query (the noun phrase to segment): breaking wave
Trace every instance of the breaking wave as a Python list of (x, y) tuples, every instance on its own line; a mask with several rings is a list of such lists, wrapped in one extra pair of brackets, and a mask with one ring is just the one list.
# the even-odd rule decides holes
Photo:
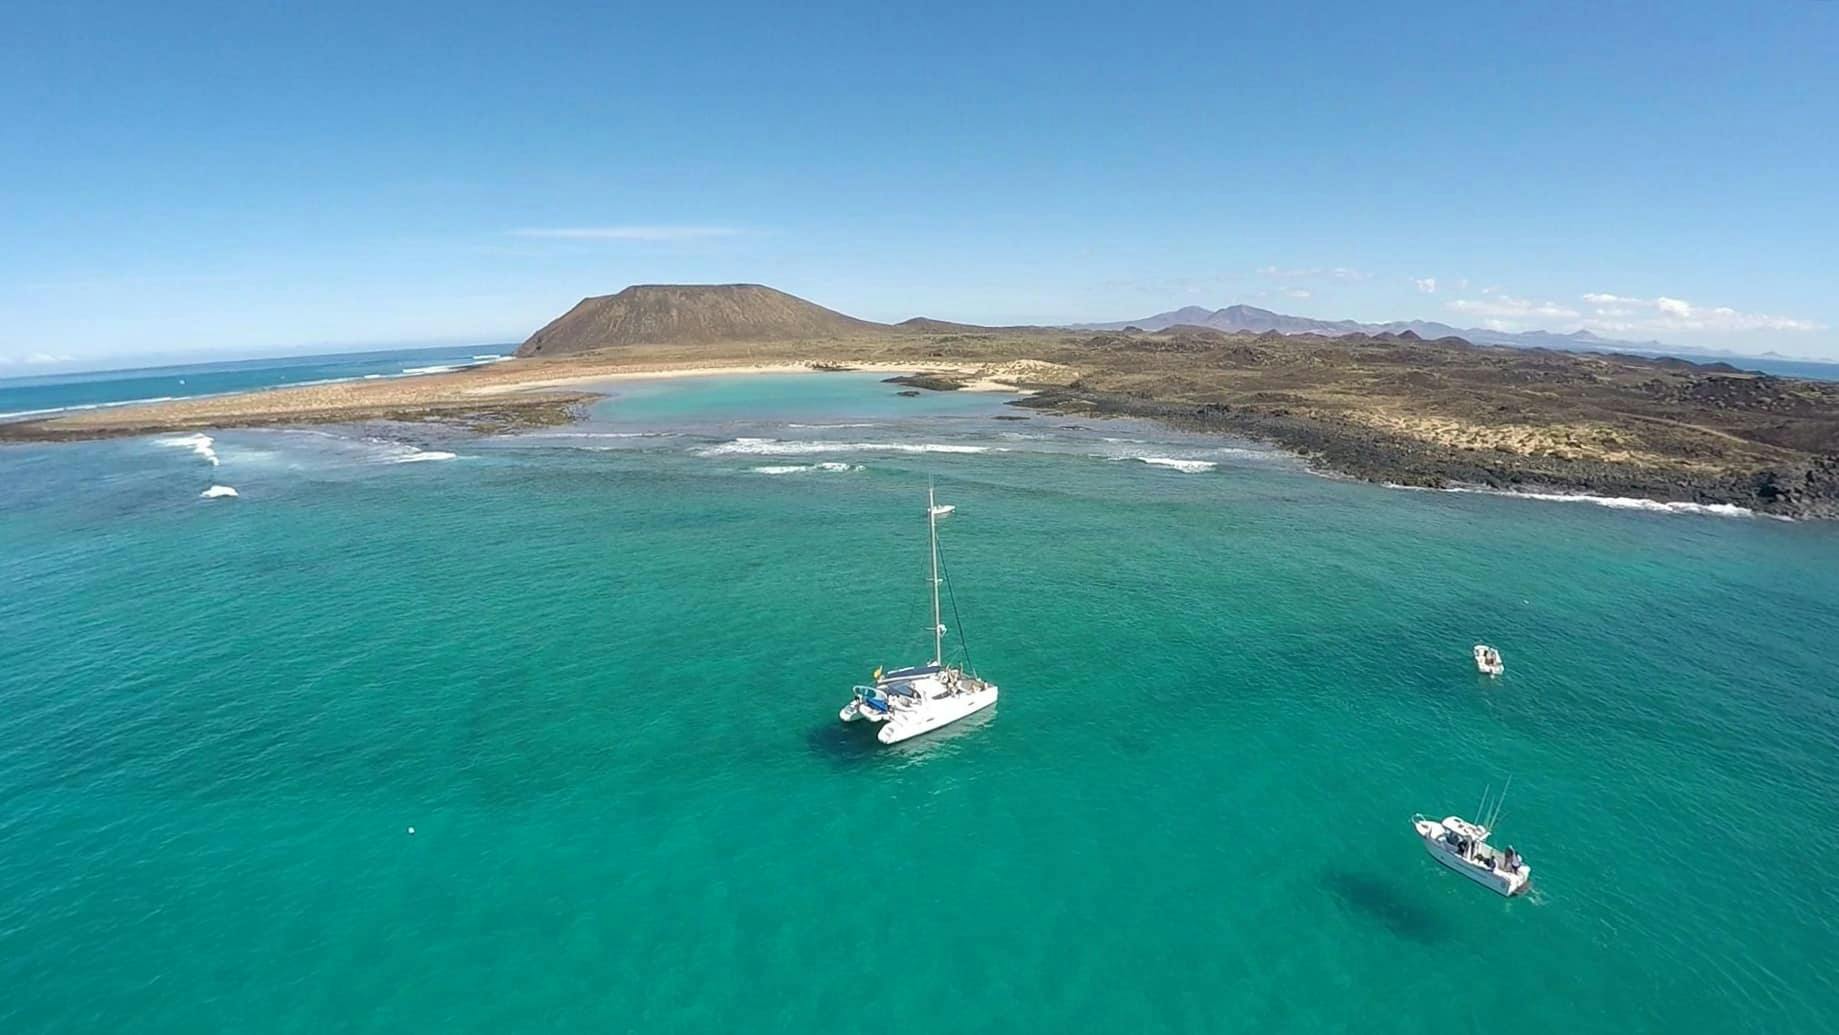
[(82, 404), (7, 412), (0, 412), (0, 420), (15, 418), (46, 415), (158, 402), (171, 401), (177, 398), (173, 396), (160, 396), (136, 399)]
[(672, 433), (666, 432), (602, 432), (580, 431), (563, 431), (561, 432), (532, 432), (522, 433), (518, 437), (526, 439), (623, 439), (664, 437)]
[(1114, 460), (1135, 460), (1149, 465), (1168, 468), (1185, 473), (1201, 473), (1213, 470), (1217, 467), (1217, 461), (1153, 456), (1125, 456), (1108, 458)]
[(989, 452), (991, 447), (970, 445), (927, 443), (828, 442), (820, 441), (782, 441), (773, 439), (745, 437), (696, 450), (697, 455), (707, 457), (730, 455), (795, 456), (845, 452), (875, 452), (977, 454)]
[(815, 471), (831, 472), (836, 473), (862, 470), (862, 466), (838, 462), (824, 462), (813, 465), (780, 465), (758, 466), (752, 468), (753, 472), (770, 475), (776, 475)]
[(408, 463), (452, 460), (457, 458), (455, 453), (446, 451), (432, 450), (422, 450), (411, 447), (411, 452), (389, 458), (389, 462), (396, 463)]
[(1726, 517), (1755, 517), (1755, 511), (1732, 504), (1704, 504), (1681, 501), (1659, 501), (1642, 498), (1606, 497), (1584, 494), (1540, 493), (1518, 493), (1510, 491), (1456, 488), (1450, 491), (1521, 497), (1552, 502), (1585, 503), (1613, 509), (1637, 510), (1664, 513), (1699, 514)]
[(461, 369), (460, 365), (433, 365), (429, 366), (403, 368), (401, 374), (407, 376), (433, 374), (451, 372)]
[(210, 436), (199, 433), (155, 440), (157, 445), (170, 448), (189, 448), (197, 455), (214, 466), (218, 466), (220, 461), (214, 449), (214, 439)]
[(1609, 497), (1580, 493), (1559, 493), (1525, 492), (1487, 488), (1478, 486), (1453, 486), (1437, 488), (1386, 483), (1386, 488), (1482, 495), (1553, 502), (1590, 504), (1611, 509), (1644, 511), (1656, 513), (1691, 514), (1737, 518), (1752, 518), (1758, 516), (1754, 510), (1733, 504), (1705, 504), (1683, 501), (1663, 501), (1626, 497)]

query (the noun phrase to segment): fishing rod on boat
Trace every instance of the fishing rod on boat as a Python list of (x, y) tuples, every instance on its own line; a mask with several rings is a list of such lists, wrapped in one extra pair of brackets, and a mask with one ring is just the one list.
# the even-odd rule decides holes
[(1505, 784), (1501, 795), (1496, 799), (1494, 809), (1485, 824), (1491, 830), (1497, 826), (1499, 816), (1504, 805), (1504, 799), (1510, 788), (1512, 779), (1511, 774)]

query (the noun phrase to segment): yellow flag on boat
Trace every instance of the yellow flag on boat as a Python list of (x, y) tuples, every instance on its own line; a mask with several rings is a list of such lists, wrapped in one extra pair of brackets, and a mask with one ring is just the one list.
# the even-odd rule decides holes
[(882, 667), (878, 666), (874, 671), (873, 678), (878, 681), (882, 678)]

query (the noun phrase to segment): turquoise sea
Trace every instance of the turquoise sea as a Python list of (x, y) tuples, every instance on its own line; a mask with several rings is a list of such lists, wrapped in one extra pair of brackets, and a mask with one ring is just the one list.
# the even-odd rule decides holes
[[(1313, 475), (1279, 452), (1132, 423), (1023, 419), (997, 395), (900, 396), (870, 376), (813, 375), (621, 383), (586, 425), (486, 440), (416, 426), (243, 431), (0, 450), (0, 1032), (761, 1031), (1818, 1032), (1839, 1028), (1839, 529), (1823, 524), (1384, 488)], [(857, 680), (927, 656), (924, 495), (929, 478), (957, 511), (940, 524), (965, 644), (1002, 701), (974, 720), (889, 749), (835, 717)], [(1512, 778), (1498, 832), (1533, 864), (1536, 893), (1505, 901), (1432, 863), (1408, 827), (1413, 812), (1465, 814)], [(1505, 678), (1478, 678), (1468, 653), (1482, 639), (1502, 649)], [(199, 499), (212, 483), (236, 487), (237, 499)]]

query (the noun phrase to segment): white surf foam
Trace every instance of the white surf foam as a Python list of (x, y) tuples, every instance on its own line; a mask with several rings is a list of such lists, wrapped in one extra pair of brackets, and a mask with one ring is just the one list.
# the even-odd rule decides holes
[(1217, 462), (1208, 460), (1191, 459), (1155, 456), (1119, 456), (1106, 458), (1115, 461), (1135, 460), (1149, 465), (1167, 468), (1186, 473), (1202, 473), (1213, 470), (1217, 467)]
[(0, 419), (33, 416), (40, 416), (61, 413), (83, 411), (173, 400), (179, 397), (167, 396), (160, 396), (98, 403), (76, 404), (65, 406), (6, 412), (0, 413)]
[(758, 474), (777, 475), (816, 471), (836, 473), (862, 470), (861, 466), (838, 462), (824, 462), (813, 465), (779, 465), (757, 466), (751, 469)]
[(407, 376), (422, 375), (451, 372), (461, 369), (455, 365), (432, 365), (428, 366), (403, 368), (401, 374)]
[(521, 434), (517, 437), (529, 439), (537, 438), (548, 439), (624, 439), (662, 437), (671, 433), (665, 432), (608, 432), (565, 431), (561, 432), (534, 432)]
[(799, 423), (789, 423), (784, 426), (791, 429), (849, 429), (872, 428), (880, 425), (870, 422), (863, 423), (817, 423), (813, 424)]
[(1212, 461), (1163, 457), (1137, 457), (1136, 459), (1148, 465), (1170, 468), (1184, 473), (1200, 473), (1213, 470), (1217, 467), (1217, 463)]
[(773, 439), (745, 437), (696, 450), (697, 455), (708, 457), (730, 455), (796, 456), (851, 452), (878, 452), (976, 454), (989, 452), (991, 447), (983, 446), (936, 443), (909, 443), (782, 441)]
[(196, 433), (189, 435), (155, 440), (157, 445), (172, 448), (188, 448), (214, 466), (218, 466), (220, 461), (214, 449), (214, 441), (212, 437), (201, 433)]
[(422, 450), (411, 447), (412, 452), (390, 458), (388, 462), (397, 463), (404, 463), (442, 461), (452, 460), (457, 458), (456, 454), (448, 451), (430, 450)]
[(206, 499), (223, 498), (236, 498), (239, 494), (235, 488), (222, 485), (213, 485), (200, 493), (200, 498)]
[(504, 361), (513, 357), (501, 354), (492, 354), (490, 355), (475, 355), (471, 357), (473, 361), (481, 363), (488, 363)]
[(1551, 502), (1588, 504), (1613, 509), (1676, 514), (1692, 514), (1736, 518), (1752, 518), (1759, 515), (1753, 510), (1733, 504), (1705, 504), (1683, 501), (1659, 501), (1642, 498), (1610, 497), (1579, 493), (1558, 493), (1524, 492), (1472, 486), (1452, 486), (1438, 488), (1385, 483), (1385, 487), (1415, 491), (1437, 491), (1453, 493), (1484, 495)]
[(1682, 501), (1659, 501), (1642, 498), (1608, 497), (1583, 494), (1545, 493), (1475, 489), (1455, 487), (1449, 491), (1521, 497), (1550, 502), (1583, 503), (1614, 509), (1637, 510), (1662, 513), (1699, 514), (1727, 517), (1755, 517), (1755, 511), (1732, 504), (1704, 504)]

